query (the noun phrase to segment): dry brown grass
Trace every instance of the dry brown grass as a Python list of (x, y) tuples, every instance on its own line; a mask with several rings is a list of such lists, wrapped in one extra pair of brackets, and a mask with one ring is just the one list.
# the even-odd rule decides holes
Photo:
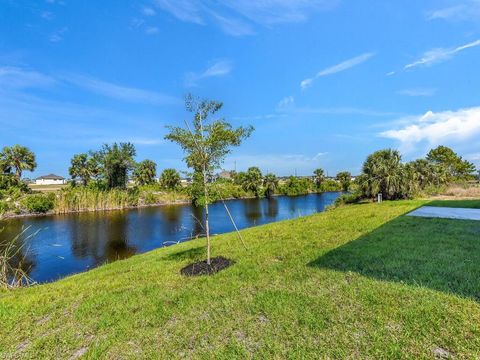
[(480, 184), (476, 183), (469, 183), (467, 184), (453, 184), (447, 187), (445, 191), (434, 197), (436, 199), (480, 199)]
[(45, 192), (51, 192), (58, 191), (68, 186), (68, 184), (48, 185), (43, 185), (29, 184), (29, 186), (32, 190), (36, 191)]

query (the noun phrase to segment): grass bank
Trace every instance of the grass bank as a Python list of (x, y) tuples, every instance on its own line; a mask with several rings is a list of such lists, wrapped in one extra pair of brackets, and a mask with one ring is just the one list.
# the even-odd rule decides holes
[(83, 355), (89, 358), (224, 358), (430, 358), (445, 356), (460, 358), (477, 358), (480, 353), (480, 223), (471, 221), (413, 218), (401, 216), (428, 201), (403, 201), (394, 203), (351, 205), (308, 217), (252, 228), (241, 232), (248, 246), (247, 252), (233, 233), (214, 237), (214, 255), (222, 255), (235, 260), (235, 265), (211, 277), (187, 278), (181, 276), (178, 271), (188, 263), (204, 258), (203, 239), (196, 240), (123, 260), (54, 283), (0, 294), (0, 358), (75, 358)]

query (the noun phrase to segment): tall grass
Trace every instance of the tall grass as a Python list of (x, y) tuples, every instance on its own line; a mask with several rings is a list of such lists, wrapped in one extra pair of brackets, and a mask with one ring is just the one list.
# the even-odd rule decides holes
[(156, 191), (155, 189), (145, 188), (136, 188), (125, 190), (119, 189), (103, 190), (78, 187), (80, 188), (65, 189), (57, 193), (55, 203), (54, 212), (58, 214), (74, 212), (120, 209), (139, 206), (161, 204), (167, 202), (172, 202), (180, 200), (185, 200), (187, 197), (181, 193)]
[(28, 270), (23, 267), (28, 263), (27, 258), (27, 254), (28, 250), (24, 251), (26, 241), (36, 235), (38, 231), (29, 235), (23, 240), (21, 245), (18, 245), (18, 241), (22, 236), (26, 234), (30, 227), (26, 227), (17, 235), (12, 239), (1, 240), (1, 236), (4, 230), (0, 228), (0, 288), (7, 289), (29, 286), (36, 283), (28, 276)]

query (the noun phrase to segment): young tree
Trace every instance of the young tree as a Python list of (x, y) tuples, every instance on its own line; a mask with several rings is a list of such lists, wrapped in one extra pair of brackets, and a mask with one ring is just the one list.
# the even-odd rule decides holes
[(181, 182), (181, 178), (180, 175), (177, 170), (176, 170), (172, 168), (168, 169), (165, 169), (162, 173), (160, 178), (160, 182), (162, 186), (163, 187), (170, 190), (173, 190), (179, 187)]
[(101, 166), (101, 171), (107, 182), (108, 188), (126, 188), (129, 172), (135, 168), (135, 163), (134, 158), (136, 155), (136, 151), (134, 145), (130, 143), (119, 143), (121, 144), (114, 143), (112, 146), (104, 144), (101, 150), (93, 154), (94, 158)]
[(266, 174), (263, 180), (263, 185), (265, 189), (265, 195), (269, 198), (274, 194), (278, 187), (278, 183), (279, 183), (278, 179), (275, 174), (270, 173)]
[(143, 160), (142, 162), (138, 163), (135, 167), (133, 174), (133, 178), (135, 182), (139, 185), (144, 185), (153, 184), (155, 181), (157, 169), (156, 171), (157, 166), (155, 162), (151, 160)]
[[(209, 180), (213, 175), (214, 170), (219, 168), (225, 157), (231, 151), (231, 147), (240, 145), (245, 138), (249, 137), (254, 128), (250, 127), (242, 127), (234, 128), (222, 118), (213, 120), (212, 119), (223, 106), (221, 102), (206, 100), (201, 100), (190, 95), (187, 95), (185, 101), (186, 109), (193, 114), (193, 119), (191, 128), (187, 122), (187, 128), (172, 126), (167, 127), (169, 131), (165, 138), (180, 145), (184, 151), (186, 164), (190, 168), (194, 170), (193, 179), (194, 183), (193, 185), (196, 190), (197, 196), (201, 196), (203, 204), (205, 208), (205, 228), (207, 240), (207, 264), (211, 265), (211, 251), (208, 208), (209, 200)], [(198, 202), (198, 198), (194, 199)]]
[(262, 174), (259, 168), (257, 167), (250, 167), (247, 171), (243, 180), (242, 186), (245, 191), (250, 191), (252, 192), (259, 198), (263, 180), (262, 179)]
[(337, 181), (339, 181), (341, 185), (343, 191), (348, 191), (349, 188), (351, 183), (351, 173), (346, 171), (342, 171), (344, 172), (339, 172), (336, 177)]
[(427, 159), (430, 163), (444, 168), (448, 175), (449, 181), (460, 180), (469, 180), (474, 178), (475, 176), (476, 169), (473, 163), (463, 160), (463, 158), (455, 153), (452, 149), (445, 146), (439, 146), (436, 148), (431, 150), (427, 155)]
[(77, 154), (71, 159), (71, 165), (69, 171), (70, 176), (75, 180), (79, 178), (84, 186), (88, 185), (91, 179), (97, 177), (100, 171), (98, 164), (95, 158), (85, 153)]
[(8, 173), (13, 169), (17, 178), (21, 180), (22, 173), (24, 170), (33, 171), (37, 166), (35, 155), (31, 150), (26, 147), (17, 144), (11, 147), (4, 147), (0, 155), (0, 162), (2, 166), (4, 172)]
[(318, 189), (320, 188), (325, 179), (325, 174), (323, 169), (319, 168), (314, 171), (314, 181), (317, 188)]

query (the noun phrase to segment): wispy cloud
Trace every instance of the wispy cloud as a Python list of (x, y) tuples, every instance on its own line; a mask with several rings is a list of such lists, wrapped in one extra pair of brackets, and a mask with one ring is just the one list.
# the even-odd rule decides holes
[(44, 19), (49, 21), (54, 19), (54, 17), (55, 17), (53, 13), (49, 11), (42, 11), (40, 14), (40, 16)]
[(277, 105), (277, 111), (281, 111), (280, 112), (293, 108), (295, 105), (295, 100), (293, 96), (288, 96), (279, 101), (279, 102)]
[(145, 33), (149, 35), (153, 35), (158, 33), (159, 32), (159, 28), (157, 27), (148, 27), (145, 29)]
[(116, 84), (91, 77), (75, 74), (60, 74), (52, 76), (29, 69), (20, 67), (0, 66), (0, 90), (11, 90), (18, 91), (22, 89), (45, 88), (62, 85), (71, 85), (111, 98), (128, 102), (139, 103), (154, 105), (161, 105), (176, 104), (180, 101), (177, 98), (157, 92)]
[(199, 2), (191, 0), (155, 0), (155, 4), (161, 9), (170, 13), (175, 17), (181, 21), (194, 23), (199, 25), (203, 25), (207, 22), (204, 21), (203, 9), (204, 5)]
[(336, 6), (339, 1), (335, 0), (270, 0), (262, 1), (240, 0), (225, 0), (224, 4), (245, 17), (256, 23), (267, 26), (284, 23), (288, 23), (305, 22), (315, 12), (329, 10)]
[(156, 11), (150, 7), (143, 7), (142, 9), (142, 13), (144, 16), (148, 16), (149, 17), (154, 16), (156, 15)]
[(77, 86), (101, 95), (112, 98), (129, 102), (150, 104), (153, 105), (158, 105), (173, 104), (178, 102), (178, 99), (172, 97), (161, 93), (137, 88), (123, 86), (86, 76), (70, 74), (63, 77), (64, 80)]
[(413, 88), (411, 89), (405, 89), (398, 92), (398, 94), (406, 96), (415, 97), (429, 97), (435, 95), (436, 91), (436, 89), (432, 88)]
[(480, 46), (480, 40), (478, 40), (453, 48), (438, 48), (430, 50), (424, 53), (420, 59), (406, 65), (405, 65), (404, 69), (406, 70), (418, 67), (430, 66), (434, 64), (446, 61), (451, 59), (457, 54), (465, 50), (479, 46)]
[(347, 70), (364, 62), (370, 59), (375, 53), (365, 53), (355, 57), (342, 62), (333, 66), (327, 68), (317, 73), (314, 77), (303, 80), (300, 85), (303, 90), (311, 86), (316, 79), (326, 76), (334, 74)]
[(215, 12), (210, 12), (214, 20), (223, 31), (227, 34), (234, 36), (240, 36), (253, 35), (254, 31), (251, 25), (239, 19), (223, 16)]
[(339, 0), (268, 0), (262, 1), (240, 0), (227, 0), (220, 2), (203, 2), (195, 0), (154, 0), (157, 7), (169, 13), (181, 21), (194, 23), (200, 25), (205, 25), (212, 22), (216, 24), (225, 32), (230, 35), (237, 36), (250, 35), (254, 33), (252, 24), (268, 27), (279, 24), (301, 22), (306, 21), (315, 12), (324, 10), (328, 10), (334, 7), (338, 4)]
[(232, 68), (232, 63), (228, 60), (219, 60), (209, 67), (204, 71), (199, 73), (191, 72), (186, 74), (185, 78), (185, 82), (186, 86), (192, 87), (197, 85), (199, 81), (209, 78), (214, 77), (219, 77), (227, 75), (231, 72)]
[(277, 114), (288, 115), (293, 115), (297, 117), (301, 115), (354, 115), (374, 117), (399, 116), (399, 114), (394, 112), (381, 111), (370, 109), (366, 109), (350, 107), (320, 107), (298, 106), (293, 96), (286, 96), (277, 103), (276, 110)]
[(468, 0), (466, 1), (458, 1), (455, 5), (448, 7), (437, 9), (429, 12), (427, 16), (429, 20), (434, 20), (439, 19), (453, 21), (457, 21), (476, 20), (480, 19), (480, 0)]
[(54, 85), (57, 81), (52, 77), (32, 70), (15, 67), (11, 67), (8, 66), (4, 67), (0, 67), (0, 89), (12, 88), (19, 89), (46, 87)]
[(432, 146), (457, 142), (464, 142), (465, 140), (472, 139), (480, 135), (480, 107), (474, 107), (472, 108), (462, 109), (455, 111), (434, 112), (430, 111), (423, 115), (409, 117), (401, 120), (402, 125), (398, 128), (391, 129), (380, 133), (381, 137), (397, 140), (405, 151), (409, 151), (415, 148), (416, 144), (425, 143)]
[(68, 27), (64, 27), (56, 31), (49, 36), (49, 41), (54, 43), (62, 41), (66, 32), (68, 31)]

